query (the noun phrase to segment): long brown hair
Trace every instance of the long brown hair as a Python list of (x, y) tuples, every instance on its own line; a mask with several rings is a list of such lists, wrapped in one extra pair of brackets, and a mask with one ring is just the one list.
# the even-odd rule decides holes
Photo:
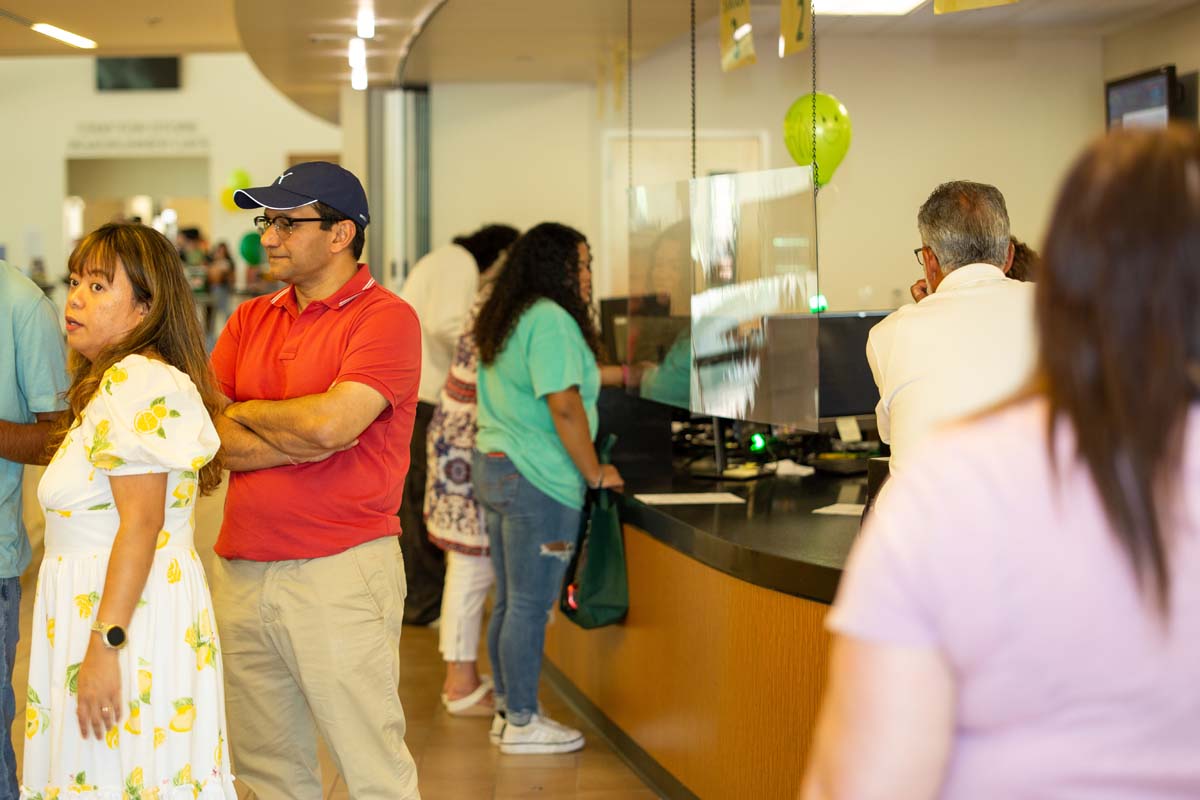
[(1073, 166), (1057, 198), (1037, 285), (1037, 317), (1040, 334), (1040, 379), (1050, 407), (1050, 449), (1053, 457), (1055, 424), (1064, 420), (1073, 428), (1077, 452), (1090, 471), (1112, 527), (1132, 563), (1141, 589), (1152, 595), (1161, 614), (1169, 611), (1171, 533), (1187, 414), (1199, 395), (1194, 372), (1200, 361), (1200, 185), (1200, 131), (1175, 126), (1165, 131), (1117, 131), (1091, 145)]
[(555, 302), (570, 314), (579, 327), (585, 342), (594, 355), (599, 355), (599, 341), (589, 303), (581, 297), (579, 256), (578, 245), (587, 241), (583, 234), (572, 228), (558, 223), (546, 222), (531, 228), (512, 245), (504, 269), (496, 280), (492, 294), (480, 310), (473, 332), (479, 351), (481, 364), (489, 365), (494, 362), (524, 312), (540, 299), (545, 298)]
[[(135, 301), (144, 304), (148, 310), (141, 322), (122, 340), (105, 348), (90, 362), (75, 351), (71, 351), (70, 362), (73, 380), (66, 397), (70, 412), (50, 437), (50, 451), (57, 448), (95, 394), (106, 370), (125, 357), (134, 354), (153, 355), (189, 376), (196, 387), (210, 416), (220, 413), (219, 397), (205, 352), (204, 341), (191, 291), (184, 274), (178, 253), (163, 235), (145, 225), (111, 223), (100, 227), (82, 240), (69, 257), (68, 265), (71, 275), (97, 274), (112, 282), (119, 262), (133, 287)], [(221, 483), (221, 464), (218, 456), (200, 470), (198, 480), (200, 492), (207, 495)]]

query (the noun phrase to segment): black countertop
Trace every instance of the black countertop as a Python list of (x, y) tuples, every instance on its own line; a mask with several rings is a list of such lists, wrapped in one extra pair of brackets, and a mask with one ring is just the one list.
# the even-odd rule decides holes
[[(701, 480), (678, 472), (655, 478), (629, 477), (621, 501), (622, 522), (632, 525), (681, 552), (717, 570), (762, 587), (824, 603), (832, 603), (843, 568), (860, 523), (858, 517), (813, 514), (814, 509), (840, 502), (863, 502), (866, 491), (866, 475), (846, 477), (820, 474), (804, 477), (772, 476), (746, 482)], [(746, 504), (706, 505), (648, 505), (633, 498), (635, 494), (709, 492), (730, 492), (746, 499)]]

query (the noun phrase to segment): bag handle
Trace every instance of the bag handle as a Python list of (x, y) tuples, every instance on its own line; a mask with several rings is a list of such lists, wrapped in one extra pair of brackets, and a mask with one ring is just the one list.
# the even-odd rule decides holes
[(597, 453), (598, 459), (601, 464), (611, 464), (611, 455), (618, 438), (615, 433), (609, 433), (597, 448)]

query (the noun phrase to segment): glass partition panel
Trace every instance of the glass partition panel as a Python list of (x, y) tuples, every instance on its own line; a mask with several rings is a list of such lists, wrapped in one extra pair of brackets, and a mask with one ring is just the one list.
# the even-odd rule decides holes
[(615, 355), (640, 377), (638, 392), (645, 398), (675, 405), (698, 414), (815, 429), (817, 425), (817, 317), (822, 305), (817, 278), (814, 205), (810, 169), (797, 167), (770, 171), (714, 175), (684, 183), (633, 188), (631, 200), (630, 293), (625, 317), (610, 324), (618, 351)]

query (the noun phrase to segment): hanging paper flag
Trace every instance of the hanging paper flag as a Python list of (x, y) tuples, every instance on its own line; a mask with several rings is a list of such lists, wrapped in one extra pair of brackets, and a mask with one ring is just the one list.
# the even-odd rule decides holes
[(727, 72), (746, 64), (754, 64), (756, 60), (750, 16), (750, 0), (720, 0), (721, 15), (720, 24), (720, 32), (721, 62), (722, 70)]
[(811, 36), (810, 0), (781, 0), (780, 58), (802, 51), (808, 47)]
[(1020, 0), (934, 0), (934, 14), (942, 14), (1013, 4)]
[(612, 62), (613, 111), (618, 112), (624, 109), (626, 100), (626, 85), (628, 77), (627, 65), (628, 51), (625, 42), (618, 42), (613, 45)]

